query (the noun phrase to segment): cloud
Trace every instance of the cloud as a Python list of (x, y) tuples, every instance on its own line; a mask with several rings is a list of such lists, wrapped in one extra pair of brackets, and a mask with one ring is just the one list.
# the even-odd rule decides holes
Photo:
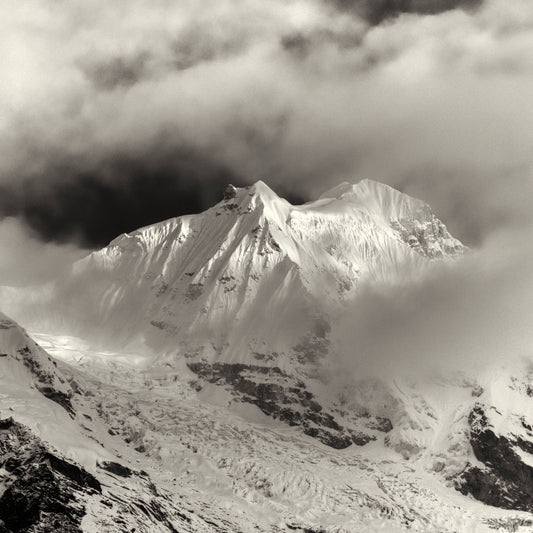
[(531, 190), (533, 162), (530, 95), (533, 90), (533, 9), (527, 0), (470, 2), (354, 2), (350, 5), (375, 11), (374, 20), (388, 19), (386, 24), (370, 24), (351, 10), (332, 9), (330, 3), (301, 1), (183, 2), (137, 0), (133, 2), (92, 0), (80, 6), (37, 0), (0, 6), (5, 29), (0, 36), (4, 81), (0, 90), (0, 178), (2, 193), (0, 216), (15, 216), (26, 222), (45, 240), (100, 245), (122, 231), (170, 216), (203, 209), (213, 202), (226, 181), (241, 183), (264, 179), (281, 194), (310, 200), (337, 182), (368, 177), (381, 180), (429, 202), (458, 237), (479, 246), (494, 232), (530, 217), (526, 199)]
[(46, 241), (65, 242), (74, 242), (86, 247), (104, 246), (119, 234), (133, 230), (141, 226), (181, 214), (198, 212), (218, 201), (227, 183), (241, 184), (244, 180), (205, 154), (200, 154), (191, 149), (173, 147), (168, 153), (160, 142), (149, 154), (139, 153), (114, 154), (102, 160), (83, 161), (70, 159), (56, 160), (53, 165), (48, 165), (44, 172), (19, 180), (16, 184), (0, 185), (0, 212), (24, 221), (36, 234)]
[(473, 252), (459, 262), (435, 263), (421, 279), (407, 284), (378, 288), (374, 286), (364, 287), (351, 307), (334, 321), (333, 336), (339, 347), (340, 359), (336, 361), (332, 376), (350, 381), (361, 377), (424, 376), (437, 372), (467, 372), (471, 375), (480, 375), (495, 364), (521, 357), (533, 358), (533, 341), (530, 333), (533, 314), (531, 303), (533, 296), (533, 275), (530, 268), (533, 252), (527, 244), (530, 238), (531, 226), (521, 234), (499, 233), (483, 250)]
[(397, 16), (403, 13), (419, 14), (424, 15), (433, 15), (455, 9), (473, 9), (481, 6), (484, 0), (335, 0), (334, 4), (342, 10), (355, 13), (373, 25), (379, 24), (386, 20)]
[(123, 57), (119, 56), (105, 59), (100, 62), (88, 59), (80, 62), (80, 66), (86, 76), (94, 84), (97, 89), (104, 90), (111, 90), (122, 87), (126, 87), (134, 85), (138, 83), (149, 74), (148, 70), (149, 56), (145, 53), (138, 53), (128, 57)]
[(59, 245), (44, 243), (29, 232), (25, 226), (15, 218), (8, 217), (0, 221), (0, 286), (24, 286), (44, 283), (62, 275), (62, 273), (67, 271), (72, 262), (86, 255), (87, 251), (72, 245)]

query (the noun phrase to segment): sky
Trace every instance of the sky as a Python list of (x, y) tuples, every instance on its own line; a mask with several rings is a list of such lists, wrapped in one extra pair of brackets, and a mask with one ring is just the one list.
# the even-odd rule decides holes
[(7, 282), (25, 283), (46, 278), (54, 271), (54, 257), (59, 265), (87, 250), (103, 246), (120, 233), (173, 216), (200, 211), (218, 201), (227, 182), (242, 186), (260, 179), (294, 203), (310, 200), (339, 182), (373, 178), (427, 201), (455, 236), (474, 248), (482, 248), (503, 232), (515, 235), (532, 223), (530, 202), (533, 197), (533, 6), (529, 0), (185, 0), (88, 0), (80, 3), (61, 0), (7, 0), (1, 4), (0, 64), (3, 70), (0, 91), (0, 221), (0, 276)]

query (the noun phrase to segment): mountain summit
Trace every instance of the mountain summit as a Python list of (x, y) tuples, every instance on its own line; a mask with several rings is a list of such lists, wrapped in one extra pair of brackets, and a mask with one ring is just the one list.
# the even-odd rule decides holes
[(344, 183), (325, 193), (316, 201), (296, 206), (279, 197), (262, 180), (243, 188), (228, 186), (221, 202), (202, 213), (174, 218), (119, 236), (103, 249), (92, 253), (74, 265), (71, 275), (49, 288), (55, 300), (55, 306), (40, 314), (37, 303), (31, 313), (42, 331), (49, 324), (83, 336), (131, 346), (140, 344), (151, 347), (155, 353), (192, 354), (201, 344), (205, 353), (206, 337), (218, 358), (223, 351), (231, 352), (233, 360), (249, 361), (250, 354), (267, 339), (277, 339), (270, 351), (282, 353), (288, 344), (297, 344), (310, 328), (309, 324), (355, 298), (359, 283), (391, 283), (406, 275), (414, 276), (433, 259), (453, 257), (464, 252), (465, 247), (450, 235), (443, 223), (436, 218), (427, 204), (375, 181), (364, 180), (356, 184)]

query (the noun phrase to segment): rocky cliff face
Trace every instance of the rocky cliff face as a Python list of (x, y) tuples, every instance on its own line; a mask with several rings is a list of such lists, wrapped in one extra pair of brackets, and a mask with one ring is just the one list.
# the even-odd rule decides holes
[(307, 389), (305, 382), (287, 374), (276, 367), (265, 367), (252, 365), (216, 363), (212, 365), (204, 363), (190, 363), (189, 367), (201, 380), (226, 387), (235, 400), (255, 405), (264, 413), (291, 426), (300, 428), (304, 434), (315, 438), (332, 448), (343, 449), (353, 444), (361, 446), (377, 439), (375, 434), (380, 431), (386, 433), (393, 429), (389, 419), (369, 415), (357, 417), (361, 423), (357, 428), (343, 426), (334, 410), (328, 412)]
[(86, 511), (85, 499), (93, 495), (102, 494), (101, 484), (96, 478), (80, 466), (70, 462), (49, 451), (43, 443), (24, 426), (9, 418), (0, 421), (0, 467), (2, 471), (0, 481), (3, 490), (0, 499), (0, 531), (62, 531), (75, 533), (82, 532), (81, 523)]
[(107, 531), (112, 532), (153, 531), (171, 533), (182, 531), (196, 531), (191, 518), (156, 489), (146, 472), (140, 472), (113, 461), (101, 461), (93, 474), (75, 462), (67, 459), (40, 439), (26, 427), (10, 418), (0, 420), (0, 532), (16, 532), (47, 533), (52, 532), (81, 533), (85, 531)]
[(477, 499), (487, 504), (507, 509), (515, 509), (533, 512), (533, 394), (530, 387), (531, 372), (524, 368), (521, 373), (493, 384), (494, 388), (500, 386), (499, 394), (493, 395), (482, 394), (472, 408), (468, 416), (469, 442), (478, 464), (467, 464), (464, 470), (457, 479), (457, 489), (464, 493), (470, 493)]

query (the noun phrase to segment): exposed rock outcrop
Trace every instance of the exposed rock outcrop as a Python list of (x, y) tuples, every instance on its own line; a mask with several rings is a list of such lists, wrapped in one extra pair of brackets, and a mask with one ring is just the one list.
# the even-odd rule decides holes
[(470, 494), (479, 500), (487, 504), (507, 509), (512, 509), (533, 512), (533, 466), (524, 461), (519, 451), (531, 447), (531, 443), (522, 442), (518, 439), (513, 439), (511, 435), (499, 435), (491, 424), (482, 406), (477, 404), (469, 415), (470, 435), (470, 443), (476, 458), (483, 463), (484, 467), (468, 465), (457, 480), (457, 489), (464, 494)]
[(5, 489), (0, 498), (0, 519), (4, 531), (32, 531), (36, 532), (57, 531), (73, 533), (81, 532), (81, 521), (85, 513), (85, 497), (102, 492), (100, 482), (91, 474), (81, 467), (49, 451), (40, 440), (22, 425), (9, 418), (0, 421), (0, 466), (3, 470), (2, 481)]
[(262, 412), (289, 425), (301, 428), (304, 434), (308, 435), (333, 448), (342, 449), (354, 444), (362, 446), (375, 439), (371, 433), (367, 434), (344, 427), (316, 401), (313, 394), (307, 390), (304, 383), (287, 374), (278, 368), (239, 364), (230, 364), (216, 363), (211, 365), (206, 363), (189, 363), (189, 368), (202, 379), (218, 385), (229, 385), (231, 393), (241, 401), (256, 405)]

